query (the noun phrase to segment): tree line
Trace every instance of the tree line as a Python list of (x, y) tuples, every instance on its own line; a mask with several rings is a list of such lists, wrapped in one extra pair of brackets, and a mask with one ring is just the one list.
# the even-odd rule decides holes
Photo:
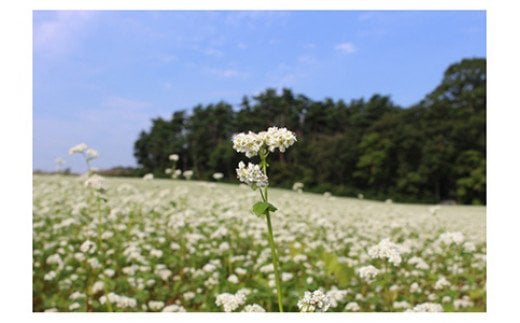
[(151, 129), (140, 133), (134, 145), (134, 155), (140, 167), (140, 174), (152, 173), (157, 177), (167, 177), (165, 169), (171, 167), (170, 154), (179, 154), (178, 169), (194, 171), (193, 179), (210, 180), (215, 172), (224, 173), (224, 181), (237, 182), (235, 168), (242, 156), (233, 151), (231, 141), (233, 133), (264, 130), (271, 126), (286, 127), (297, 135), (298, 142), (286, 153), (273, 156), (270, 166), (270, 184), (288, 189), (296, 182), (304, 183), (306, 191), (321, 192), (328, 191), (335, 195), (356, 196), (360, 193), (369, 198), (409, 202), (440, 202), (448, 200), (466, 204), (486, 204), (486, 60), (482, 58), (463, 59), (449, 66), (444, 73), (441, 83), (418, 103), (406, 108), (394, 104), (388, 96), (375, 94), (367, 100), (363, 98), (350, 101), (327, 99), (317, 101), (284, 87), (280, 92), (270, 88), (255, 96), (244, 96), (240, 105), (235, 108), (227, 102), (196, 106), (190, 111), (174, 111), (169, 121), (162, 118), (153, 119)]

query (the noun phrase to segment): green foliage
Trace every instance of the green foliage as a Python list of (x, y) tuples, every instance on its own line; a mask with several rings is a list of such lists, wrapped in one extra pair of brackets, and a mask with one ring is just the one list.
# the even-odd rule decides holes
[(253, 213), (257, 215), (257, 216), (261, 216), (265, 215), (269, 212), (274, 212), (278, 209), (272, 205), (273, 204), (266, 202), (260, 201), (254, 204), (252, 209)]
[(171, 120), (153, 119), (150, 131), (142, 131), (134, 145), (134, 154), (143, 173), (152, 172), (157, 177), (166, 177), (164, 170), (172, 165), (167, 156), (173, 153), (179, 154), (178, 169), (194, 169), (194, 179), (209, 180), (214, 172), (223, 172), (225, 181), (236, 180), (235, 167), (242, 157), (233, 152), (230, 140), (234, 133), (263, 130), (271, 126), (287, 127), (296, 134), (299, 143), (285, 153), (275, 153), (270, 156), (270, 185), (288, 188), (296, 181), (304, 183), (306, 190), (322, 193), (327, 190), (336, 195), (356, 196), (362, 192), (366, 198), (387, 199), (410, 202), (440, 202), (444, 200), (455, 200), (460, 203), (486, 204), (486, 59), (465, 59), (448, 67), (440, 84), (419, 103), (406, 108), (394, 105), (388, 96), (374, 95), (367, 100), (360, 99), (349, 102), (327, 98), (321, 101), (314, 101), (301, 94), (294, 94), (289, 88), (278, 92), (274, 89), (267, 89), (256, 96), (243, 98), (238, 110), (225, 102), (196, 107), (189, 113), (182, 111), (173, 113)]

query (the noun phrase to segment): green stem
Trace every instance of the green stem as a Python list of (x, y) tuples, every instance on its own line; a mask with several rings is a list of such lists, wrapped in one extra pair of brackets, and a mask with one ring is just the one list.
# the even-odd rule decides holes
[[(268, 229), (268, 237), (271, 250), (274, 270), (275, 276), (275, 280), (276, 286), (279, 311), (283, 313), (283, 308), (281, 291), (281, 287), (278, 266), (278, 260), (275, 242), (273, 236), (272, 226), (271, 223), (270, 214), (267, 210), (266, 216)], [(267, 177), (267, 163), (266, 158), (267, 156), (267, 152), (262, 152), (261, 150), (260, 154), (261, 161), (261, 165), (264, 173)], [(262, 195), (262, 191), (260, 188), (260, 193), (264, 202), (268, 203), (268, 189), (267, 185), (264, 189), (264, 193)]]
[(282, 298), (281, 294), (281, 290), (279, 274), (278, 267), (278, 259), (275, 244), (273, 237), (272, 227), (269, 212), (267, 212), (266, 217), (267, 221), (268, 231), (269, 241), (273, 258), (273, 262), (277, 292), (278, 304), (280, 313), (281, 312), (283, 312)]

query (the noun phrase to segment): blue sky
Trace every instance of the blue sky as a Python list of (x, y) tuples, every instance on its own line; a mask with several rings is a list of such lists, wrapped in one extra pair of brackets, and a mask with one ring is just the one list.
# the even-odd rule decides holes
[(483, 11), (138, 11), (35, 11), (33, 17), (33, 169), (54, 170), (54, 159), (61, 156), (74, 171), (85, 171), (85, 166), (79, 156), (68, 156), (68, 148), (83, 141), (98, 150), (101, 157), (93, 163), (96, 167), (134, 166), (133, 144), (141, 130), (148, 130), (151, 124), (150, 119), (160, 116), (169, 118), (172, 112), (222, 100), (237, 105), (244, 95), (252, 96), (270, 87), (288, 87), (319, 101), (327, 97), (349, 101), (377, 93), (389, 95), (396, 104), (406, 107), (419, 101), (439, 83), (446, 67), (464, 58), (486, 56), (486, 17)]

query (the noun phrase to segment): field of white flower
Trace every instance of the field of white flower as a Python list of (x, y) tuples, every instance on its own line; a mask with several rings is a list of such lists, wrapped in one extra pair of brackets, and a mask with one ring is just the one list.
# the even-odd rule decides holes
[[(258, 200), (258, 193), (246, 186), (177, 180), (106, 179), (106, 193), (101, 195), (85, 186), (86, 177), (35, 175), (33, 179), (33, 311), (277, 311), (277, 295), (265, 220), (253, 214), (250, 207)], [(284, 311), (486, 311), (486, 282), (485, 207), (414, 205), (378, 202), (271, 189), (269, 199), (279, 209), (271, 218), (278, 251)], [(99, 184), (95, 177), (89, 179), (91, 188)]]

